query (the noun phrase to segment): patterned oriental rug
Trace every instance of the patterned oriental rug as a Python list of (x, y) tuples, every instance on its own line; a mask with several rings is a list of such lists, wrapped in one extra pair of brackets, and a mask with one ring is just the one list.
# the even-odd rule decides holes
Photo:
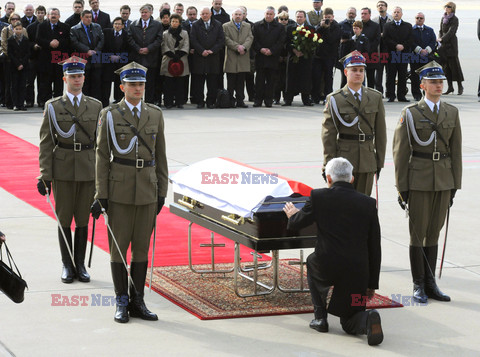
[[(275, 290), (272, 294), (257, 297), (241, 298), (235, 294), (233, 283), (233, 273), (221, 274), (199, 274), (192, 272), (188, 266), (166, 266), (154, 268), (152, 289), (174, 303), (202, 320), (220, 319), (306, 313), (313, 313), (310, 293), (285, 293)], [(288, 261), (280, 260), (280, 285), (286, 289), (299, 288), (299, 267), (288, 265)], [(367, 309), (377, 308), (403, 307), (403, 305), (383, 296), (375, 294), (374, 298), (367, 302)], [(267, 284), (271, 284), (272, 274), (272, 269), (264, 269), (259, 274), (259, 280)], [(252, 291), (252, 283), (243, 278), (239, 286), (239, 291), (244, 294)], [(233, 264), (218, 264), (215, 269), (228, 269)], [(211, 265), (196, 265), (195, 269), (209, 269)], [(306, 288), (308, 286), (305, 272), (304, 283)], [(149, 280), (149, 272), (146, 279)]]

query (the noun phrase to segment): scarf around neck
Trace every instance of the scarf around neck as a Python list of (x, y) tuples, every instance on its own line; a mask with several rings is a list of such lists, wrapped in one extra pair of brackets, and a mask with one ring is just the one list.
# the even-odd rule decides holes
[(454, 13), (453, 12), (449, 14), (448, 15), (445, 11), (443, 18), (443, 24), (446, 25), (454, 15)]
[(183, 39), (180, 34), (181, 34), (182, 29), (179, 24), (179, 26), (175, 29), (171, 27), (168, 30), (168, 31), (176, 40), (175, 44), (175, 48), (177, 48), (179, 45), (181, 40)]

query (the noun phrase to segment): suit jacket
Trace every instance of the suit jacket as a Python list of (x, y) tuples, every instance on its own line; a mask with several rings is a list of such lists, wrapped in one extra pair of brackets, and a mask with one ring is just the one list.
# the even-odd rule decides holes
[(190, 25), (190, 21), (187, 19), (188, 20), (184, 20), (181, 25), (183, 30), (187, 31), (187, 32), (190, 36), (191, 28), (196, 21), (191, 24), (193, 25)]
[[(357, 124), (350, 127), (346, 126), (341, 123), (332, 106), (332, 96), (335, 100), (338, 112), (345, 123), (351, 123), (357, 116), (353, 106), (358, 107), (358, 105), (347, 84), (344, 88), (335, 91), (327, 96), (327, 103), (324, 110), (324, 119), (322, 125), (322, 139), (324, 150), (324, 167), (332, 158), (339, 157), (343, 157), (350, 161), (354, 168), (353, 171), (358, 173), (375, 172), (379, 169), (383, 168), (385, 159), (387, 135), (386, 133), (385, 112), (381, 93), (373, 89), (362, 86), (362, 99), (358, 110), (365, 118), (359, 117), (361, 133)], [(363, 141), (353, 140), (347, 140), (339, 137), (339, 134), (358, 135), (363, 132), (366, 135), (374, 135), (374, 140), (367, 140)]]
[(73, 14), (65, 20), (65, 23), (69, 25), (71, 27), (73, 27), (78, 24), (81, 20), (80, 14)]
[[(226, 73), (231, 73), (250, 72), (250, 49), (253, 43), (253, 34), (251, 29), (251, 25), (245, 22), (242, 22), (239, 31), (233, 20), (224, 24), (223, 29), (225, 34), (226, 56), (225, 54), (224, 71)], [(237, 49), (237, 45), (242, 45), (246, 48), (246, 52), (244, 55), (240, 55)]]
[(229, 22), (230, 21), (230, 17), (228, 13), (222, 8), (220, 14), (214, 15), (214, 12), (213, 7), (211, 8), (212, 18), (220, 22), (222, 25)]
[(458, 40), (456, 34), (459, 24), (459, 19), (454, 14), (453, 17), (446, 23), (448, 24), (443, 24), (443, 19), (441, 20), (440, 25), (439, 37), (442, 38), (441, 45), (442, 43), (442, 53), (447, 57), (458, 57)]
[(100, 25), (102, 30), (105, 28), (109, 28), (113, 27), (111, 23), (110, 16), (109, 14), (99, 10), (98, 13), (97, 21), (94, 21), (94, 17), (93, 12), (92, 10), (92, 23), (95, 23)]
[(26, 28), (31, 24), (33, 24), (37, 19), (38, 18), (34, 15), (32, 15), (32, 20), (33, 21), (29, 22), (26, 16), (24, 16), (21, 18), (21, 22), (23, 27)]
[[(66, 24), (58, 21), (56, 28), (52, 31), (50, 21), (45, 20), (40, 24), (38, 26), (36, 36), (36, 42), (41, 48), (39, 55), (39, 71), (49, 69), (53, 59), (52, 53), (69, 53), (70, 39), (70, 27)], [(50, 47), (50, 43), (53, 39), (57, 39), (59, 42), (59, 46), (55, 48)]]
[[(431, 111), (423, 98), (418, 103), (407, 106), (402, 112), (401, 117), (395, 131), (393, 141), (393, 157), (395, 168), (395, 175), (397, 188), (400, 192), (412, 190), (423, 191), (441, 191), (461, 188), (462, 168), (462, 139), (459, 113), (457, 108), (441, 100), (438, 117)], [(435, 123), (438, 129), (436, 152), (449, 153), (449, 156), (438, 161), (412, 156), (412, 151), (431, 154), (435, 151), (434, 140), (427, 146), (421, 146), (412, 135), (412, 131), (416, 132), (421, 141), (427, 141), (432, 134), (432, 126), (429, 121)], [(411, 113), (412, 123), (408, 119), (407, 111)], [(440, 137), (446, 140), (446, 144)]]
[(368, 39), (368, 53), (369, 55), (373, 53), (378, 51), (378, 47), (380, 43), (381, 33), (379, 24), (376, 23), (371, 20), (368, 21), (364, 23), (363, 22), (363, 27), (362, 34), (364, 34)]
[[(124, 30), (127, 31), (128, 31), (129, 26), (133, 23), (133, 21), (129, 19), (126, 22), (125, 20), (124, 26)], [(112, 25), (111, 27), (113, 27), (113, 22)]]
[(403, 53), (407, 53), (412, 51), (413, 36), (412, 31), (412, 25), (409, 23), (402, 20), (400, 26), (396, 25), (395, 21), (390, 22), (385, 24), (383, 35), (387, 52), (397, 52), (396, 47), (397, 43), (403, 45), (404, 47)]
[[(267, 68), (276, 70), (279, 66), (279, 58), (285, 45), (286, 33), (285, 27), (277, 22), (273, 21), (268, 23), (264, 20), (255, 23), (253, 29), (254, 40), (253, 45), (256, 54), (255, 57), (255, 68)], [(266, 56), (259, 51), (263, 48), (268, 48), (272, 52), (272, 56)]]
[[(113, 202), (132, 205), (143, 205), (155, 203), (158, 197), (166, 197), (168, 184), (168, 169), (165, 150), (164, 123), (162, 111), (158, 107), (142, 101), (139, 122), (134, 118), (124, 99), (118, 103), (102, 109), (99, 120), (96, 155), (96, 193), (95, 198), (102, 199), (107, 199)], [(130, 153), (120, 154), (111, 140), (114, 134), (120, 148), (125, 149), (135, 135), (128, 125), (133, 125), (153, 152), (154, 166), (138, 169), (134, 166), (123, 165), (110, 161), (110, 156), (133, 160), (139, 159), (152, 160), (152, 155), (143, 143), (138, 146), (138, 158), (134, 148)], [(114, 133), (107, 129), (108, 124), (107, 115), (109, 111), (112, 116)]]
[(103, 31), (104, 37), (104, 41), (103, 52), (112, 53), (119, 53), (128, 52), (129, 48), (128, 41), (128, 35), (127, 30), (123, 29), (121, 34), (118, 39), (115, 36), (115, 30), (112, 28), (104, 28)]
[(68, 96), (64, 95), (50, 100), (45, 104), (44, 118), (40, 130), (39, 160), (40, 168), (40, 176), (37, 178), (51, 181), (55, 179), (65, 181), (93, 181), (95, 177), (95, 151), (92, 149), (77, 151), (58, 147), (58, 143), (74, 145), (74, 137), (64, 138), (58, 134), (52, 122), (53, 118), (49, 115), (49, 106), (51, 105), (55, 113), (56, 121), (62, 131), (68, 132), (74, 124), (71, 116), (76, 116), (81, 124), (88, 133), (88, 137), (77, 125), (75, 138), (76, 142), (85, 145), (93, 145), (95, 141), (97, 126), (97, 120), (102, 107), (101, 102), (91, 97), (82, 95), (77, 114)]
[[(154, 68), (159, 67), (160, 55), (163, 30), (162, 24), (151, 17), (148, 26), (145, 31), (145, 35), (144, 35), (142, 26), (143, 24), (142, 19), (138, 19), (131, 24), (128, 29), (128, 41), (130, 48), (129, 62), (134, 61), (148, 68)], [(148, 48), (149, 52), (148, 54), (139, 54), (139, 50), (144, 47)]]
[(30, 52), (31, 45), (28, 38), (25, 35), (19, 43), (13, 36), (8, 39), (8, 54), (11, 64), (12, 71), (17, 69), (20, 65), (23, 65), (24, 69), (28, 68)]
[[(202, 74), (211, 73), (218, 74), (220, 70), (220, 51), (225, 47), (225, 37), (222, 25), (220, 22), (211, 18), (210, 22), (210, 26), (208, 30), (206, 29), (204, 21), (201, 19), (197, 20), (192, 26), (190, 34), (190, 47), (194, 49), (191, 73)], [(210, 50), (214, 53), (206, 57), (201, 56), (204, 50)]]
[[(71, 28), (70, 33), (72, 45), (73, 50), (82, 53), (86, 53), (90, 50), (93, 50), (100, 53), (103, 49), (104, 43), (104, 36), (101, 28), (99, 24), (92, 23), (89, 27), (89, 35), (88, 37), (82, 22), (78, 23), (78, 24)], [(88, 57), (89, 63), (91, 62), (92, 57)], [(97, 62), (96, 64), (100, 65), (102, 64)]]
[(352, 294), (359, 294), (364, 297), (367, 288), (378, 289), (381, 263), (381, 236), (375, 200), (354, 190), (352, 184), (345, 182), (336, 182), (329, 188), (312, 190), (310, 198), (302, 209), (290, 218), (287, 228), (296, 230), (314, 223), (317, 225), (317, 240), (315, 250), (315, 254), (320, 266), (322, 278), (335, 285), (328, 309), (329, 313), (339, 316), (351, 316), (355, 310), (365, 310), (364, 306), (352, 306)]
[(415, 24), (412, 29), (413, 36), (412, 49), (414, 53), (419, 53), (423, 49), (427, 49), (428, 53), (434, 52), (436, 47), (436, 36), (434, 31), (432, 28), (425, 25), (423, 27), (423, 31)]
[(386, 19), (380, 18), (380, 16), (377, 16), (371, 20), (379, 24), (380, 28), (381, 36), (379, 50), (380, 52), (384, 52), (386, 50), (386, 46), (384, 42), (383, 36), (384, 28), (385, 24), (393, 21), (393, 17), (389, 14), (387, 14)]
[(336, 59), (338, 55), (338, 51), (340, 43), (340, 41), (343, 31), (338, 23), (334, 19), (328, 27), (319, 26), (316, 31), (324, 41), (317, 46), (316, 56), (322, 58), (331, 58)]

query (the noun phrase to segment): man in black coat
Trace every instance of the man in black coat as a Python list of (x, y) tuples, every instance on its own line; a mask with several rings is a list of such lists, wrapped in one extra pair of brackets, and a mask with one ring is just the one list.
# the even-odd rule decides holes
[(50, 8), (47, 13), (48, 20), (38, 25), (35, 42), (41, 47), (38, 57), (38, 70), (39, 96), (38, 103), (40, 107), (43, 107), (46, 101), (52, 98), (52, 82), (53, 84), (53, 96), (55, 97), (63, 95), (63, 76), (62, 67), (57, 64), (62, 61), (63, 57), (68, 58), (70, 46), (70, 27), (66, 24), (59, 21), (60, 17), (60, 12), (58, 8)]
[(32, 4), (26, 4), (24, 8), (24, 15), (21, 19), (22, 26), (26, 29), (30, 24), (34, 23), (37, 19), (37, 18), (34, 14), (35, 9), (34, 8)]
[[(223, 2), (222, 0), (213, 0), (211, 10), (212, 14), (212, 18), (220, 22), (222, 25), (230, 21), (230, 17), (228, 13), (222, 8)], [(220, 62), (219, 74), (218, 79), (218, 88), (224, 88), (224, 77), (223, 68), (225, 57), (225, 48), (222, 48), (219, 54)]]
[(218, 21), (213, 19), (210, 8), (202, 8), (200, 15), (200, 19), (195, 22), (192, 26), (190, 34), (190, 47), (194, 49), (193, 60), (193, 65), (191, 69), (193, 98), (197, 104), (197, 108), (202, 108), (205, 106), (204, 97), (204, 88), (205, 80), (207, 83), (207, 94), (206, 103), (208, 108), (214, 108), (217, 92), (219, 85), (218, 78), (220, 73), (220, 51), (225, 47), (225, 38), (222, 24)]
[(356, 8), (352, 7), (350, 7), (347, 11), (346, 16), (347, 16), (343, 21), (339, 22), (339, 26), (341, 27), (343, 36), (343, 33), (345, 38), (350, 38), (354, 35), (353, 30), (353, 23), (355, 22), (356, 16), (357, 15)]
[[(40, 46), (35, 42), (38, 25), (44, 21), (46, 14), (46, 10), (44, 6), (40, 5), (35, 9), (36, 17), (36, 21), (29, 25), (26, 30), (30, 41), (31, 47), (31, 54), (29, 62), (26, 85), (26, 94), (25, 98), (26, 102), (26, 107), (34, 107), (35, 95), (34, 84), (37, 76), (38, 66), (38, 55), (40, 50)], [(38, 104), (39, 84), (37, 80), (37, 102)]]
[[(190, 38), (190, 33), (194, 22), (198, 21), (198, 11), (196, 7), (190, 5), (186, 11), (187, 19), (183, 21), (181, 25), (184, 30), (188, 33)], [(192, 98), (193, 95), (190, 84), (190, 80), (191, 76), (186, 74), (184, 84), (184, 103), (187, 103), (188, 99), (189, 89), (190, 86), (190, 99), (193, 105)], [(194, 49), (190, 47), (190, 51), (188, 57), (189, 68), (191, 69), (193, 65), (193, 57)]]
[(72, 27), (78, 24), (81, 20), (81, 14), (84, 9), (84, 4), (83, 0), (75, 0), (73, 3), (73, 12), (74, 12), (70, 17), (65, 20), (65, 23)]
[(306, 12), (302, 10), (296, 11), (296, 24), (292, 25), (287, 25), (286, 33), (286, 48), (288, 51), (287, 78), (285, 98), (285, 103), (281, 106), (291, 106), (294, 97), (300, 92), (302, 101), (305, 106), (314, 106), (310, 99), (310, 95), (312, 88), (312, 71), (313, 53), (304, 53), (296, 49), (294, 45), (294, 32), (297, 33), (297, 28), (300, 26), (304, 26), (305, 30), (314, 33), (315, 29), (306, 23)]
[(4, 16), (0, 18), (0, 22), (7, 23), (8, 25), (10, 15), (15, 12), (15, 9), (16, 7), (14, 2), (9, 1), (5, 3), (5, 7), (4, 12), (5, 10), (5, 14)]
[(159, 72), (162, 36), (163, 36), (162, 24), (152, 18), (153, 10), (152, 5), (145, 4), (140, 9), (141, 18), (135, 21), (129, 26), (128, 33), (128, 41), (130, 48), (129, 62), (135, 61), (148, 69), (146, 76), (145, 95), (145, 102), (153, 104), (155, 101), (155, 80)]
[(112, 26), (110, 18), (110, 15), (104, 12), (99, 9), (99, 0), (89, 0), (89, 4), (91, 8), (92, 16), (93, 23), (99, 24), (101, 26), (102, 30), (105, 28), (111, 28)]
[(364, 53), (362, 54), (366, 57), (368, 56), (366, 73), (367, 85), (370, 88), (375, 88), (375, 73), (378, 66), (378, 62), (372, 54), (377, 54), (381, 36), (380, 28), (379, 24), (371, 20), (371, 9), (367, 7), (361, 9), (361, 18), (363, 23), (363, 27), (362, 32), (368, 39), (368, 50), (367, 55)]
[(114, 83), (114, 101), (118, 102), (123, 98), (123, 93), (120, 88), (120, 80), (119, 76), (115, 76), (114, 72), (125, 65), (128, 61), (128, 38), (127, 33), (124, 28), (124, 23), (121, 17), (116, 17), (113, 21), (113, 28), (105, 28), (103, 31), (104, 35), (103, 58), (107, 60), (102, 65), (102, 105), (105, 107), (109, 105), (112, 82)]
[[(325, 170), (328, 188), (312, 190), (310, 198), (300, 212), (291, 202), (285, 205), (284, 210), (289, 218), (287, 229), (297, 230), (315, 222), (317, 226), (317, 240), (315, 252), (307, 257), (307, 277), (314, 307), (315, 319), (310, 323), (310, 327), (320, 332), (328, 332), (328, 313), (339, 316), (342, 327), (347, 334), (367, 334), (368, 345), (379, 345), (383, 340), (380, 316), (376, 310), (366, 311), (366, 299), (374, 296), (375, 289), (378, 289), (381, 260), (380, 229), (375, 200), (355, 190), (352, 184), (354, 179), (352, 175), (353, 166), (345, 158), (336, 158), (329, 161)], [(335, 286), (327, 309), (327, 296), (331, 286)]]
[(81, 22), (71, 28), (70, 34), (73, 51), (78, 52), (78, 56), (88, 60), (88, 61), (85, 67), (85, 80), (83, 88), (83, 93), (100, 101), (102, 97), (101, 88), (102, 64), (103, 59), (101, 54), (104, 44), (104, 37), (101, 26), (92, 22), (92, 12), (89, 10), (84, 10), (81, 15)]
[(389, 56), (387, 67), (387, 92), (389, 96), (388, 102), (394, 102), (395, 98), (395, 80), (398, 72), (397, 95), (399, 102), (410, 102), (406, 97), (407, 89), (407, 69), (410, 58), (403, 56), (411, 52), (413, 39), (411, 24), (402, 20), (403, 11), (400, 7), (396, 7), (393, 12), (393, 21), (385, 24), (384, 29), (383, 36)]
[(255, 98), (254, 107), (260, 107), (264, 101), (266, 107), (272, 107), (275, 83), (279, 66), (279, 58), (285, 43), (286, 36), (285, 27), (277, 22), (279, 21), (274, 21), (275, 13), (275, 9), (269, 5), (264, 12), (264, 19), (254, 24), (253, 31), (254, 38), (253, 47), (256, 54), (255, 59), (256, 78), (255, 81)]

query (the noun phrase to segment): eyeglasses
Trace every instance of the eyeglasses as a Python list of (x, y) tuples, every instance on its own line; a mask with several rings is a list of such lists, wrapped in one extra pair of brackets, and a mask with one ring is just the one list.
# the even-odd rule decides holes
[(421, 19), (425, 19), (422, 17), (416, 17), (417, 20)]
[(278, 18), (282, 21), (288, 21), (288, 18)]
[(11, 21), (20, 21), (20, 18), (11, 18)]
[(451, 8), (453, 7), (449, 5), (445, 5), (445, 8)]

